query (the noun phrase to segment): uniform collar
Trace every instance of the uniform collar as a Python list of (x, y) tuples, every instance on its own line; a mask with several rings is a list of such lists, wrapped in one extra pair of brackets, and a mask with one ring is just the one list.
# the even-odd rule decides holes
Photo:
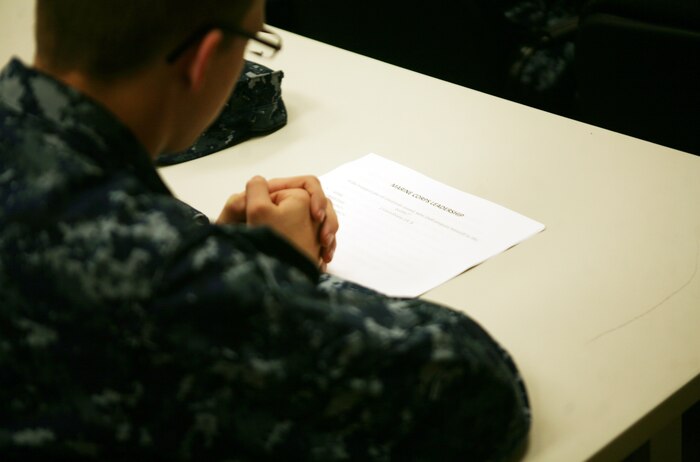
[(106, 171), (117, 171), (126, 169), (138, 177), (154, 192), (172, 195), (158, 174), (148, 153), (136, 137), (114, 114), (97, 102), (73, 88), (40, 71), (26, 66), (19, 60), (14, 57), (0, 73), (0, 102), (7, 108), (27, 117), (36, 119), (48, 125), (50, 130), (63, 139), (77, 152), (90, 158)]

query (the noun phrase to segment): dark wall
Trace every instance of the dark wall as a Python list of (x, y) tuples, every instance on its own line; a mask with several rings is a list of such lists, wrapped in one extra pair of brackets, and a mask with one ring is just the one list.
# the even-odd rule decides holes
[(429, 75), (492, 94), (498, 94), (503, 87), (508, 62), (513, 52), (514, 39), (506, 30), (506, 25), (499, 13), (477, 1), (453, 0), (434, 0), (422, 2), (410, 2), (394, 0), (356, 0), (352, 1), (308, 0), (268, 0), (268, 23), (306, 36)]
[[(700, 75), (700, 2), (696, 0), (433, 0), (420, 3), (395, 0), (268, 0), (268, 22), (293, 32), (393, 64), (487, 93), (689, 152), (700, 154), (700, 135), (695, 128), (700, 117), (700, 85), (696, 84)], [(602, 21), (591, 21), (593, 14), (604, 15)]]

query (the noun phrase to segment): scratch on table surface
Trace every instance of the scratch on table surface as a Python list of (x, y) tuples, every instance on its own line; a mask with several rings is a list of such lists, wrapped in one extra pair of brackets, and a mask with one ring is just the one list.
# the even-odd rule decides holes
[(700, 238), (696, 240), (696, 247), (695, 266), (688, 280), (679, 287), (664, 298), (659, 302), (655, 304), (650, 308), (634, 317), (624, 322), (597, 335), (589, 340), (587, 344), (594, 342), (607, 335), (625, 327), (630, 324), (653, 312), (655, 310), (663, 305), (669, 300), (682, 291), (692, 283), (698, 273), (700, 257)]

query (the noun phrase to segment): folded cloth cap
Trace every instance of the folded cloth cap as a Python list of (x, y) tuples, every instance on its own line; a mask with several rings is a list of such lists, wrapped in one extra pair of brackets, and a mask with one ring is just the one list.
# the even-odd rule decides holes
[(218, 118), (212, 124), (196, 141), (191, 147), (182, 152), (162, 154), (156, 159), (156, 164), (160, 166), (175, 164), (205, 156), (232, 146), (253, 137), (268, 134), (284, 126), (287, 121), (287, 112), (281, 96), (281, 82), (284, 75), (280, 70), (275, 71), (259, 64), (246, 60), (244, 68), (233, 92)]

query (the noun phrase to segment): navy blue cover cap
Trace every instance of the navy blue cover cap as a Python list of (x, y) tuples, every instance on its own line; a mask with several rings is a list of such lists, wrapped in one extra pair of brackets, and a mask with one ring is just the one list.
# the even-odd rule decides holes
[(156, 164), (160, 166), (175, 164), (205, 156), (232, 146), (253, 137), (268, 134), (284, 126), (287, 121), (287, 112), (281, 96), (281, 84), (284, 73), (280, 70), (274, 70), (247, 60), (232, 95), (219, 116), (191, 147), (182, 152), (163, 154), (157, 158)]

